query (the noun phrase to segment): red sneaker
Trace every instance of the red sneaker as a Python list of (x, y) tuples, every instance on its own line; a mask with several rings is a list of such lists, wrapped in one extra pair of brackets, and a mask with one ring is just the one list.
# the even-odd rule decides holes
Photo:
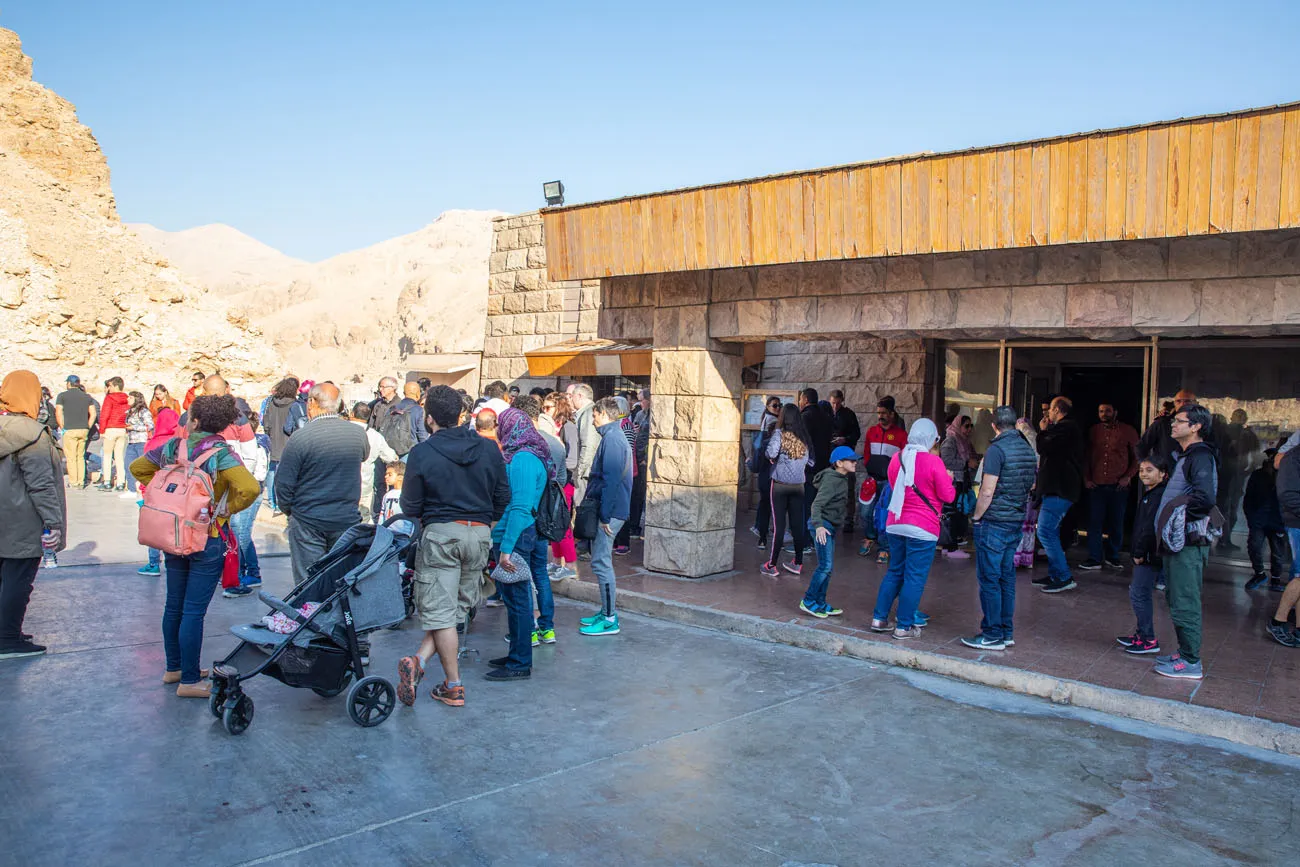
[(434, 687), (430, 694), (432, 698), (450, 706), (457, 707), (463, 707), (465, 703), (465, 693), (464, 688), (461, 684), (454, 687), (449, 687), (445, 681)]
[(416, 690), (424, 674), (423, 669), (418, 656), (407, 656), (400, 659), (398, 664), (399, 682), (397, 689), (397, 698), (405, 705), (409, 707), (414, 705), (416, 698)]

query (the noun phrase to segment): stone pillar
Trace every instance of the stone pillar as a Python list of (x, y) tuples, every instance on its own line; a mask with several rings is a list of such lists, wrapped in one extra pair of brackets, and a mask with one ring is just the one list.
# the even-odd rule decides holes
[(691, 577), (701, 577), (733, 568), (737, 488), (739, 475), (742, 344), (723, 344), (707, 338), (707, 304), (656, 308), (651, 390), (653, 398), (648, 470), (644, 566), (648, 569)]

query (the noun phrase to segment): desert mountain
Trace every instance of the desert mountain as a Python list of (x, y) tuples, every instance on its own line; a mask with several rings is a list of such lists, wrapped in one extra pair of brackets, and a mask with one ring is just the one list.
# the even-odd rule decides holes
[(127, 223), (127, 227), (137, 234), (146, 244), (183, 272), (209, 288), (220, 292), (241, 291), (263, 283), (289, 281), (295, 269), (306, 264), (303, 260), (290, 257), (228, 225), (210, 224), (176, 232), (164, 231), (146, 223)]
[(487, 272), (493, 221), (501, 212), (455, 210), (446, 212), (421, 230), (316, 263), (302, 263), (225, 226), (207, 226), (176, 233), (135, 226), (141, 237), (194, 278), (223, 289), (242, 316), (259, 328), (288, 368), (301, 376), (342, 382), (359, 376), (366, 383), (384, 374), (402, 372), (404, 355), (417, 353), (481, 351), (485, 329)]
[(264, 340), (222, 299), (168, 264), (118, 221), (105, 158), (90, 130), (78, 121), (73, 105), (32, 80), (32, 66), (16, 34), (0, 27), (0, 334), (0, 371), (28, 366), (54, 391), (69, 373), (77, 373), (93, 385), (116, 372), (127, 376), (133, 385), (159, 380), (179, 385), (184, 368), (220, 368), (236, 379), (268, 380), (280, 367)]

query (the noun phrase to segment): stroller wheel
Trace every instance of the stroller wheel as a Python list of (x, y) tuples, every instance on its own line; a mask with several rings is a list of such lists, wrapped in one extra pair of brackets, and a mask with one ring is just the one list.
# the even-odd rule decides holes
[(351, 689), (347, 697), (348, 712), (352, 720), (359, 726), (372, 727), (381, 724), (391, 715), (396, 703), (395, 689), (391, 682), (381, 676), (367, 676), (356, 683)]
[(233, 705), (225, 709), (223, 717), (223, 724), (228, 733), (232, 735), (238, 735), (247, 730), (253, 718), (254, 710), (253, 702), (250, 696), (242, 693)]
[(211, 688), (209, 702), (209, 710), (216, 719), (220, 720), (223, 718), (224, 706), (227, 697), (227, 693), (224, 687), (217, 685), (220, 683), (214, 680)]
[(324, 698), (332, 698), (337, 696), (347, 689), (351, 682), (352, 674), (350, 670), (346, 670), (344, 674), (342, 684), (336, 689), (311, 688), (314, 693)]

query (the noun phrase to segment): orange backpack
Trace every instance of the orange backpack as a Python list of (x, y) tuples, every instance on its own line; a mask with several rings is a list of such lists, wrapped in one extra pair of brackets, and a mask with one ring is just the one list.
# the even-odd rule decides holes
[(204, 550), (210, 537), (211, 524), (215, 517), (214, 490), (213, 479), (201, 466), (219, 451), (219, 447), (210, 449), (191, 460), (186, 456), (187, 445), (182, 441), (177, 444), (176, 462), (160, 468), (143, 492), (144, 503), (140, 510), (138, 540), (140, 544), (177, 556), (188, 556)]

